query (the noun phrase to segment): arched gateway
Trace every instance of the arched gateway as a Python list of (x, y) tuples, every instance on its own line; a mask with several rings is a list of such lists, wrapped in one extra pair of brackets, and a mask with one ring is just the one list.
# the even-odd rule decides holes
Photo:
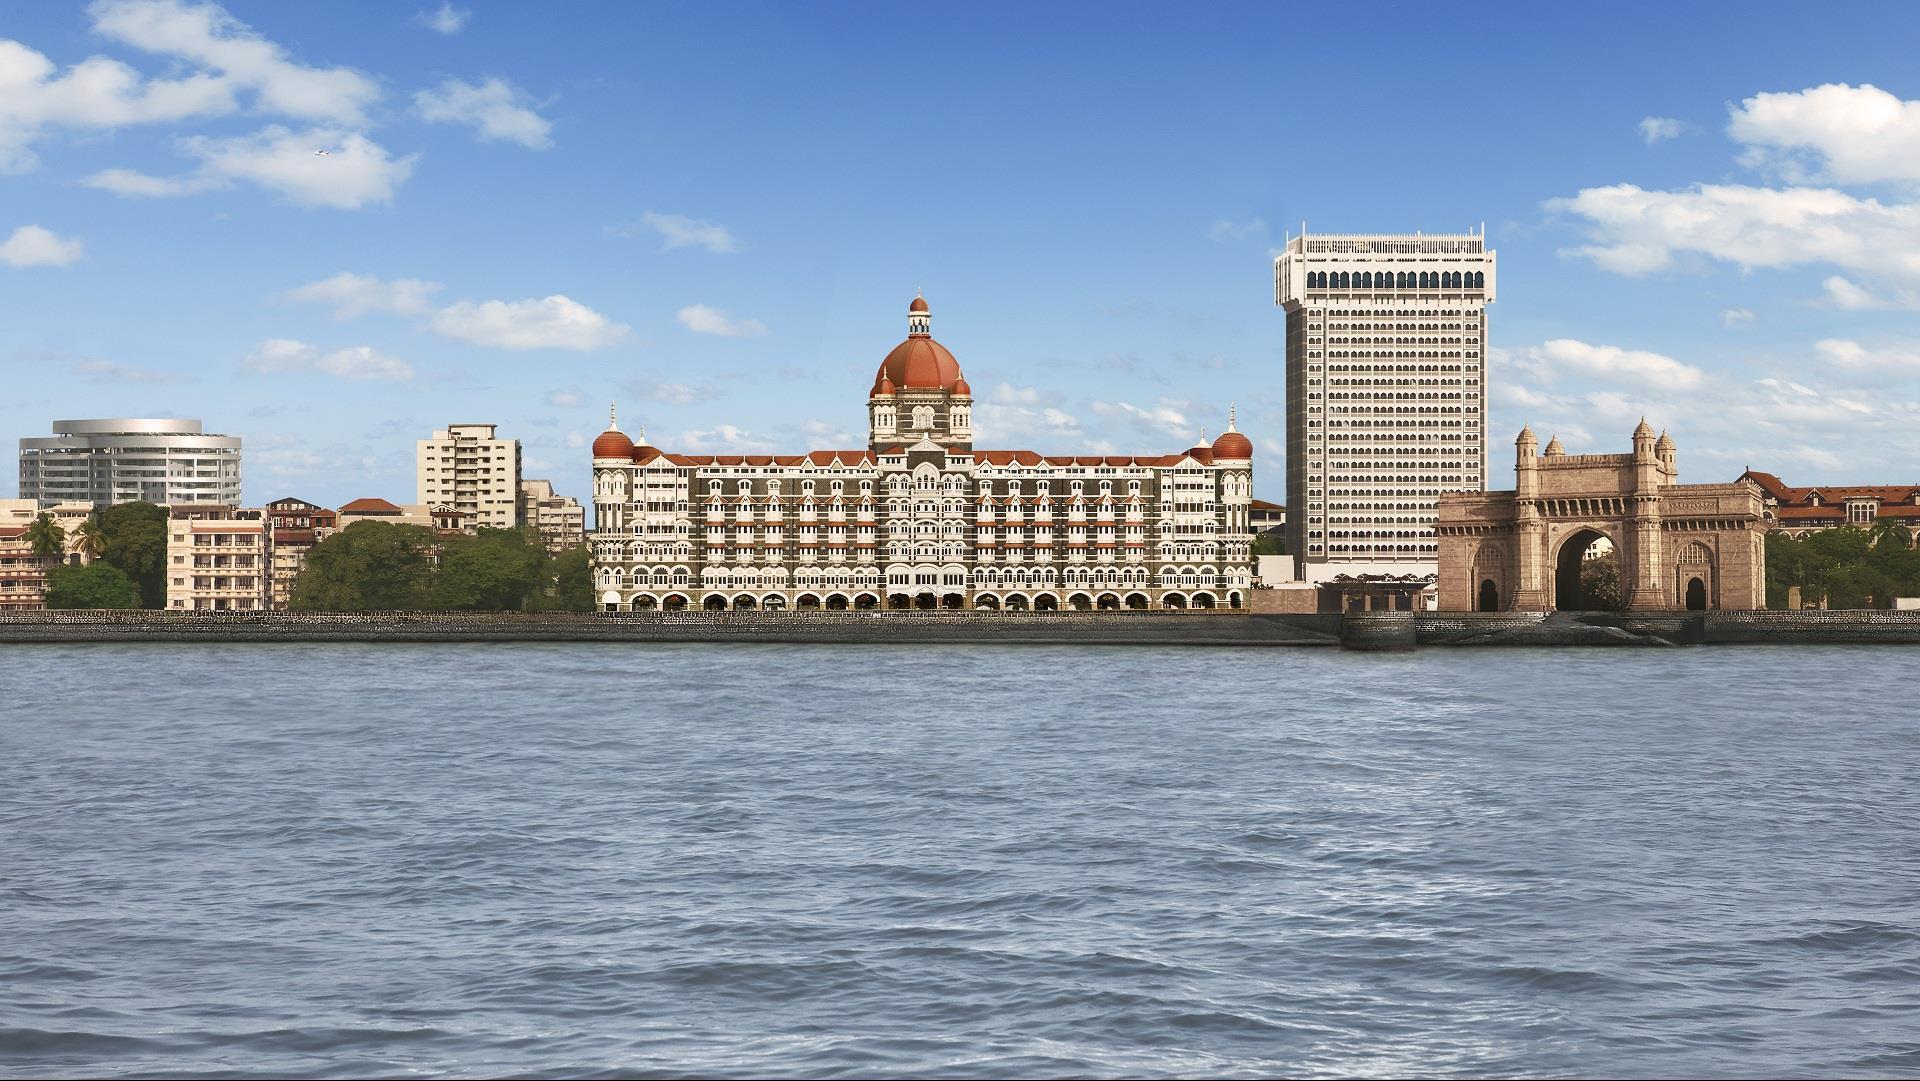
[(1566, 456), (1556, 437), (1540, 455), (1533, 432), (1524, 428), (1516, 442), (1516, 488), (1511, 491), (1442, 494), (1437, 510), (1440, 609), (1459, 611), (1531, 611), (1599, 607), (1580, 583), (1585, 558), (1609, 544), (1618, 568), (1618, 607), (1631, 611), (1764, 608), (1764, 522), (1761, 492), (1750, 480), (1716, 485), (1678, 485), (1675, 446), (1670, 436), (1656, 436), (1644, 419), (1632, 435), (1632, 454)]

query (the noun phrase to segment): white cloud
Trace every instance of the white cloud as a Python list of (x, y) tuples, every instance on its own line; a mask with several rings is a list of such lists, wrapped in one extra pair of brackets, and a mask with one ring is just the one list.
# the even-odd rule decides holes
[(762, 336), (768, 332), (766, 326), (756, 319), (732, 319), (724, 311), (710, 306), (697, 304), (682, 308), (676, 314), (677, 320), (689, 330), (696, 333), (728, 337)]
[(390, 203), (396, 188), (410, 176), (418, 155), (394, 159), (385, 148), (357, 133), (334, 129), (313, 129), (297, 133), (275, 124), (250, 135), (222, 138), (197, 136), (180, 139), (180, 149), (202, 162), (198, 171), (183, 177), (155, 177), (125, 169), (107, 169), (83, 180), (86, 185), (133, 197), (172, 197), (225, 188), (240, 180), (281, 195), (297, 205), (355, 209), (373, 203)]
[(525, 105), (523, 93), (502, 79), (490, 78), (477, 85), (448, 77), (437, 89), (418, 91), (414, 96), (415, 110), (421, 118), (430, 122), (446, 122), (473, 125), (483, 141), (510, 141), (532, 149), (551, 148), (551, 123)]
[(584, 395), (576, 389), (550, 391), (546, 397), (546, 403), (550, 406), (562, 408), (572, 408), (582, 406), (585, 401)]
[(1869, 349), (1854, 341), (1835, 339), (1826, 339), (1815, 343), (1815, 351), (1822, 359), (1839, 368), (1855, 371), (1875, 371), (1908, 373), (1920, 375), (1920, 350), (1913, 347)]
[(344, 272), (330, 278), (310, 283), (288, 291), (282, 296), (289, 301), (332, 306), (334, 319), (345, 320), (376, 312), (406, 315), (420, 314), (429, 310), (431, 295), (441, 288), (440, 284), (416, 279), (383, 280), (370, 276)]
[(1001, 381), (987, 398), (976, 401), (973, 418), (976, 441), (997, 440), (1003, 444), (1025, 440), (1053, 449), (1068, 445), (1078, 446), (1084, 443), (1085, 435), (1078, 418), (1065, 410), (1047, 402), (1047, 398), (1037, 387), (1019, 387)]
[(1209, 229), (1209, 238), (1216, 242), (1234, 242), (1243, 241), (1253, 237), (1264, 237), (1268, 235), (1268, 225), (1263, 219), (1255, 218), (1245, 222), (1235, 222), (1223, 219), (1216, 220)]
[(1754, 312), (1744, 307), (1734, 307), (1723, 310), (1720, 314), (1720, 321), (1723, 327), (1730, 328), (1752, 324), (1756, 317)]
[(1683, 122), (1675, 118), (1647, 116), (1640, 121), (1638, 127), (1644, 142), (1650, 146), (1660, 142), (1677, 138), (1687, 130)]
[(672, 446), (685, 448), (688, 452), (699, 453), (761, 454), (773, 452), (776, 448), (774, 443), (732, 425), (722, 424), (710, 429), (686, 431), (670, 442)]
[[(663, 214), (649, 211), (642, 215), (642, 225), (662, 238), (661, 251), (687, 247), (699, 247), (715, 253), (728, 253), (738, 250), (738, 241), (724, 225), (675, 214)], [(619, 235), (632, 236), (635, 231), (631, 226), (612, 230)]]
[(264, 373), (291, 372), (315, 372), (355, 381), (411, 379), (413, 373), (411, 366), (403, 360), (382, 353), (370, 346), (357, 346), (327, 352), (307, 343), (290, 339), (266, 339), (243, 360), (243, 365), (253, 371)]
[(510, 349), (552, 348), (587, 351), (608, 347), (628, 335), (630, 329), (565, 296), (558, 294), (539, 299), (473, 301), (461, 300), (441, 310), (430, 320), (429, 327), (443, 336), (482, 346)]
[(1584, 190), (1572, 198), (1551, 200), (1548, 207), (1588, 219), (1593, 243), (1571, 253), (1587, 256), (1604, 268), (1625, 275), (1639, 275), (1672, 268), (1680, 255), (1693, 254), (1733, 264), (1744, 270), (1828, 264), (1892, 285), (1902, 306), (1920, 306), (1920, 204), (1888, 204), (1830, 189), (1800, 188), (1773, 189), (1739, 185), (1702, 185), (1687, 191), (1657, 192), (1626, 184)]
[(437, 10), (429, 12), (424, 11), (417, 14), (416, 20), (419, 24), (444, 35), (458, 34), (466, 25), (472, 14), (469, 10), (457, 9), (449, 2), (443, 2)]
[(1091, 406), (1095, 414), (1127, 420), (1138, 426), (1155, 430), (1180, 439), (1192, 438), (1197, 431), (1184, 412), (1191, 406), (1188, 401), (1165, 398), (1161, 398), (1153, 407), (1142, 407), (1126, 402), (1095, 401)]
[(348, 319), (375, 312), (427, 316), (423, 327), (442, 336), (478, 345), (510, 349), (556, 348), (586, 351), (604, 348), (626, 337), (631, 329), (564, 295), (516, 300), (461, 300), (437, 309), (430, 305), (430, 296), (441, 289), (440, 284), (416, 279), (385, 280), (344, 271), (332, 277), (301, 286), (282, 294), (286, 300), (332, 306), (335, 319)]
[(1756, 94), (1732, 110), (1727, 134), (1750, 148), (1742, 160), (1745, 164), (1775, 168), (1790, 179), (1818, 178), (1844, 184), (1920, 180), (1920, 101), (1906, 101), (1872, 85), (1829, 84), (1794, 92)]
[(39, 225), (26, 225), (17, 228), (5, 242), (0, 244), (0, 262), (15, 268), (42, 266), (66, 267), (79, 260), (84, 253), (84, 242), (75, 238), (62, 237)]
[(265, 39), (214, 3), (188, 3), (181, 0), (100, 0), (89, 7), (96, 33), (150, 53), (176, 58), (217, 73), (226, 84), (254, 92), (259, 110), (299, 118), (349, 124), (365, 123), (365, 109), (380, 96), (376, 81), (347, 67), (317, 68), (294, 62), (280, 46)]
[(1660, 390), (1686, 390), (1700, 386), (1704, 378), (1702, 370), (1660, 354), (1603, 345), (1595, 345), (1571, 339), (1554, 339), (1540, 345), (1500, 351), (1502, 358), (1517, 367), (1548, 379), (1565, 374), (1572, 374), (1614, 383), (1625, 382)]
[(0, 172), (19, 172), (33, 168), (39, 161), (30, 146), (50, 127), (99, 130), (231, 112), (236, 106), (228, 86), (213, 75), (198, 73), (175, 79), (146, 81), (128, 65), (102, 56), (89, 57), (60, 75), (51, 59), (16, 41), (0, 39)]
[(1844, 277), (1831, 275), (1822, 283), (1826, 302), (1836, 307), (1848, 310), (1863, 310), (1887, 306), (1884, 301)]

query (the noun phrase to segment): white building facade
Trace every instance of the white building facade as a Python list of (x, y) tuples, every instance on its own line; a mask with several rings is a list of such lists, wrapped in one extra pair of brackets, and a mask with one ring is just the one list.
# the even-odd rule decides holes
[(268, 512), (259, 508), (239, 508), (223, 505), (174, 505), (169, 510), (167, 558), (167, 609), (178, 611), (262, 611), (271, 607), (272, 524)]
[(520, 441), (498, 438), (494, 424), (455, 424), (436, 431), (431, 439), (417, 441), (417, 502), (428, 507), (448, 507), (471, 514), (478, 527), (511, 528), (519, 524), (521, 465)]
[(1487, 305), (1495, 300), (1496, 261), (1481, 233), (1309, 235), (1302, 231), (1275, 260), (1275, 298), (1286, 314), (1287, 468), (1288, 543), (1299, 578), (1319, 583), (1343, 575), (1429, 575), (1437, 572), (1436, 508), (1440, 492), (1485, 490)]
[(242, 442), (239, 437), (205, 433), (198, 419), (120, 419), (55, 420), (52, 436), (19, 439), (19, 497), (36, 500), (43, 507), (66, 502), (86, 502), (98, 508), (134, 501), (157, 503), (240, 503)]
[(971, 391), (951, 353), (930, 337), (930, 309), (917, 297), (909, 310), (909, 337), (883, 359), (867, 401), (870, 441), (864, 450), (819, 450), (797, 455), (681, 455), (658, 449), (611, 426), (593, 444), (595, 529), (591, 537), (597, 598), (602, 611), (701, 609), (1007, 609), (1011, 610), (1244, 609), (1251, 583), (1252, 444), (1232, 423), (1217, 440), (1169, 455), (1046, 455), (1024, 450), (979, 450), (972, 447)]

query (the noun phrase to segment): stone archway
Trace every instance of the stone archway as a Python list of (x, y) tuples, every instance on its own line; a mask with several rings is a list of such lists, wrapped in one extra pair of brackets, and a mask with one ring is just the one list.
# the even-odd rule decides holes
[(1482, 612), (1496, 612), (1500, 610), (1498, 589), (1494, 581), (1489, 578), (1482, 580), (1479, 588), (1477, 606), (1476, 610)]
[[(1623, 607), (1619, 568), (1619, 551), (1607, 533), (1591, 527), (1576, 529), (1561, 542), (1554, 564), (1554, 609), (1562, 611), (1617, 611)], [(1611, 582), (1607, 580), (1609, 564), (1611, 568)], [(1595, 553), (1604, 544), (1605, 553)]]

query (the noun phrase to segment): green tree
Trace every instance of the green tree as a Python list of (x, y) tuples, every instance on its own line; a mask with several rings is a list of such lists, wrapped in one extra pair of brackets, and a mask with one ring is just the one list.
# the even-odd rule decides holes
[(535, 605), (548, 588), (547, 555), (536, 531), (525, 527), (514, 529), (480, 528), (474, 537), (460, 536), (445, 538), (430, 594), (433, 608), (494, 611), (523, 610)]
[(431, 531), (423, 527), (364, 521), (355, 523), (319, 542), (309, 551), (304, 569), (295, 584), (289, 605), (296, 610), (346, 611), (406, 610), (424, 607), (432, 585), (431, 551), (435, 541)]
[(564, 549), (549, 558), (546, 570), (549, 589), (536, 599), (535, 606), (541, 609), (571, 612), (589, 612), (595, 609), (592, 578), (590, 549), (583, 544)]
[(1610, 550), (1592, 559), (1582, 558), (1579, 570), (1581, 611), (1619, 611), (1624, 607), (1617, 550)]
[(1256, 534), (1252, 543), (1251, 554), (1255, 556), (1268, 555), (1284, 555), (1288, 554), (1283, 531), (1275, 529)]
[(101, 528), (97, 516), (89, 516), (74, 532), (76, 550), (89, 561), (97, 561), (104, 557), (108, 544), (107, 536)]
[(64, 552), (65, 530), (48, 512), (41, 512), (27, 528), (24, 535), (35, 555), (43, 558), (60, 556)]
[(108, 507), (97, 514), (99, 528), (106, 540), (104, 560), (121, 570), (139, 589), (142, 608), (161, 608), (165, 607), (168, 515), (165, 509), (151, 503), (131, 502)]
[(57, 609), (129, 609), (141, 607), (141, 598), (135, 583), (116, 567), (102, 561), (85, 565), (55, 565), (47, 573), (47, 607)]

